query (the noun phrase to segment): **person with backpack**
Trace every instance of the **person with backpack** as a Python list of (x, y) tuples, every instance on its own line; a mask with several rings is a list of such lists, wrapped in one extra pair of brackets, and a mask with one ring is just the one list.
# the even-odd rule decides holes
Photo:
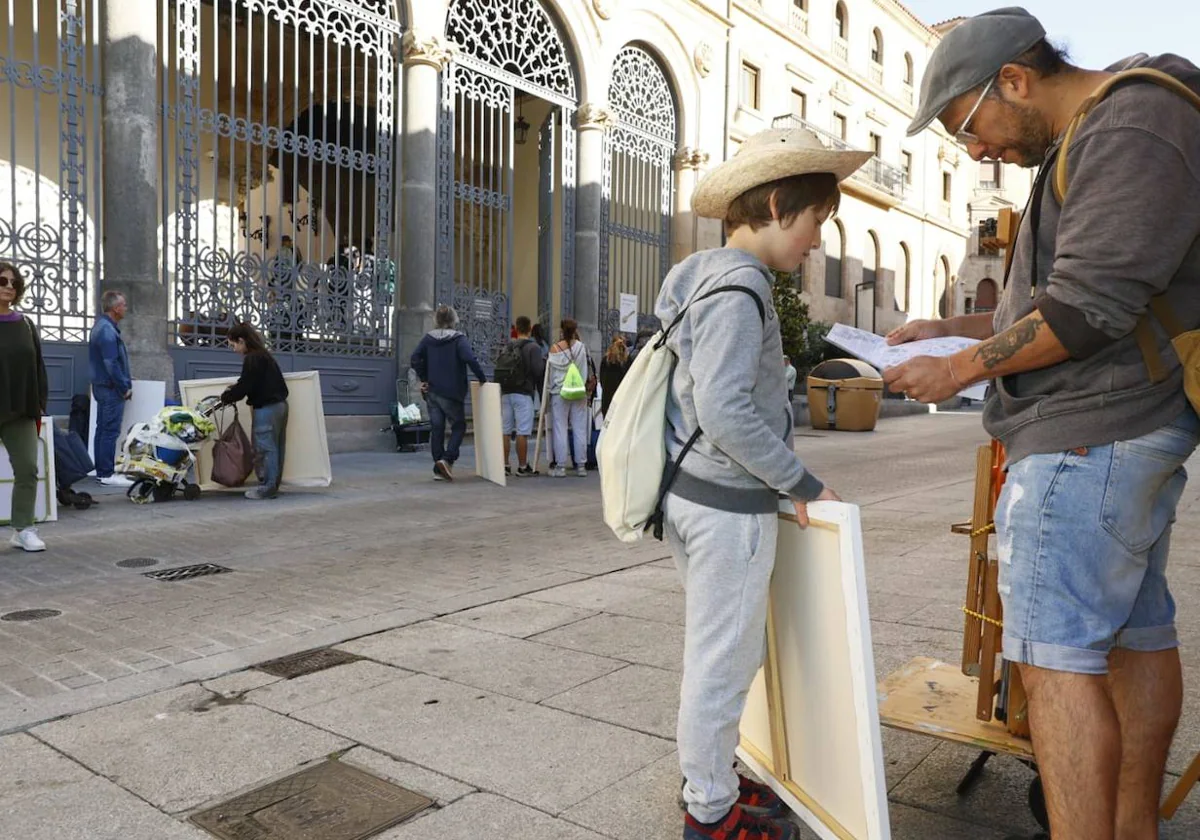
[(533, 433), (534, 415), (534, 396), (545, 374), (545, 363), (541, 350), (531, 336), (532, 328), (531, 319), (520, 315), (515, 322), (516, 337), (507, 345), (498, 358), (494, 370), (495, 381), (500, 384), (503, 431), (505, 443), (506, 472), (510, 472), (508, 446), (510, 438), (515, 434), (518, 462), (517, 477), (534, 476), (534, 469), (528, 462), (528, 438)]
[(1185, 464), (1200, 440), (1197, 357), (1188, 348), (1197, 335), (1183, 335), (1177, 353), (1168, 337), (1200, 323), (1200, 97), (1200, 67), (1175, 55), (1137, 56), (1100, 71), (1081, 70), (1047, 40), (1043, 25), (1021, 8), (1005, 8), (968, 19), (943, 37), (930, 59), (910, 136), (939, 119), (975, 159), (990, 158), (1041, 169), (1018, 233), (1002, 299), (995, 313), (911, 323), (889, 335), (892, 344), (938, 336), (970, 336), (983, 342), (948, 358), (919, 357), (883, 372), (889, 389), (934, 404), (973, 384), (992, 380), (983, 426), (1005, 446), (1007, 477), (994, 515), (1000, 561), (1004, 658), (1017, 665), (1028, 695), (1028, 714), (1054, 840), (1127, 840), (1158, 837), (1158, 807), (1168, 753), (1181, 712), (1182, 682), (1174, 606), (1166, 574), (1172, 527), (1186, 482)]
[[(459, 456), (466, 429), (465, 403), (468, 391), (468, 368), (481, 384), (487, 382), (487, 377), (477, 359), (465, 334), (457, 330), (458, 316), (453, 306), (441, 305), (435, 311), (435, 329), (423, 336), (409, 361), (421, 381), (421, 389), (427, 400), (431, 425), (430, 442), (434, 465), (434, 480), (453, 481), (453, 466)], [(444, 441), (447, 422), (451, 428), (449, 442)]]
[(572, 444), (575, 455), (575, 469), (577, 477), (587, 477), (587, 470), (584, 461), (587, 452), (590, 423), (588, 408), (588, 395), (589, 357), (586, 346), (579, 340), (577, 322), (567, 317), (561, 323), (561, 340), (551, 347), (547, 362), (550, 372), (549, 385), (554, 457), (555, 466), (551, 467), (551, 476), (560, 478), (566, 475), (565, 462), (569, 456), (567, 435), (569, 426), (573, 439)]
[[(770, 580), (775, 561), (780, 494), (792, 500), (800, 527), (807, 527), (809, 502), (838, 499), (795, 455), (779, 320), (772, 305), (772, 270), (792, 272), (821, 241), (820, 227), (840, 206), (839, 182), (867, 162), (871, 153), (826, 149), (816, 135), (804, 129), (775, 129), (755, 134), (699, 184), (691, 205), (697, 216), (724, 220), (726, 247), (696, 253), (674, 266), (665, 279), (654, 309), (665, 329), (643, 346), (612, 400), (599, 448), (606, 521), (626, 540), (631, 534), (619, 518), (646, 519), (645, 509), (630, 514), (629, 498), (659, 492), (657, 509), (646, 521), (666, 536), (686, 589), (685, 645), (677, 739), (686, 808), (683, 840), (797, 840), (799, 828), (785, 818), (786, 806), (769, 787), (737, 774), (734, 765), (739, 725), (750, 686), (763, 661)], [(645, 472), (665, 465), (665, 473)]]

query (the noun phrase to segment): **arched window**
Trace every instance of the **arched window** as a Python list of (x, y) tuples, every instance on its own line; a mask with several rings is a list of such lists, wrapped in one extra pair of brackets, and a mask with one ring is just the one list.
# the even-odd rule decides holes
[(795, 9), (802, 12), (807, 12), (807, 0), (792, 0), (792, 4)]
[(953, 306), (951, 298), (950, 277), (950, 265), (947, 257), (942, 256), (937, 263), (935, 286), (935, 301), (937, 317), (945, 319), (952, 313)]
[(843, 40), (848, 40), (848, 13), (844, 3), (838, 2), (835, 11), (835, 36)]
[(985, 278), (979, 282), (976, 292), (975, 312), (986, 312), (994, 310), (997, 304), (997, 286), (994, 280), (989, 278)]
[(871, 61), (876, 65), (882, 65), (884, 60), (884, 45), (882, 32), (877, 27), (872, 33), (871, 56)]
[(868, 231), (868, 240), (864, 257), (862, 283), (867, 284), (873, 284), (877, 282), (880, 257), (880, 249), (878, 237), (874, 231)]
[(914, 82), (914, 62), (911, 54), (906, 52), (904, 57), (905, 59), (905, 69), (904, 82), (906, 85), (913, 86)]
[(899, 265), (897, 269), (895, 278), (894, 303), (896, 311), (908, 312), (910, 307), (911, 273), (911, 259), (909, 249), (906, 243), (901, 242), (899, 252)]
[(845, 259), (845, 232), (840, 220), (835, 220), (830, 232), (829, 239), (825, 242), (826, 257), (825, 280), (825, 296), (830, 297), (841, 298), (843, 294), (843, 266)]

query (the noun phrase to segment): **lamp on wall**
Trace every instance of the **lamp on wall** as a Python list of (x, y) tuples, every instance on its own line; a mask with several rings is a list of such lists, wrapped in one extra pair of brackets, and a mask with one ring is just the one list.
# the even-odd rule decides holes
[(526, 143), (529, 130), (531, 126), (523, 117), (522, 101), (524, 97), (518, 97), (518, 117), (514, 127), (515, 135), (515, 143), (523, 145)]

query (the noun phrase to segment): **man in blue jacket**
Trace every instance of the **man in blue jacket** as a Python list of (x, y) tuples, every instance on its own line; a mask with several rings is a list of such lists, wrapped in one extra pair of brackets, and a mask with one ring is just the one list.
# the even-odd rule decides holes
[(106, 291), (101, 300), (103, 312), (96, 320), (89, 339), (89, 357), (92, 392), (97, 408), (93, 453), (97, 478), (103, 485), (128, 487), (132, 482), (126, 476), (114, 474), (116, 444), (120, 435), (125, 403), (132, 396), (132, 381), (128, 354), (120, 333), (119, 322), (126, 316), (127, 302), (123, 294), (115, 291)]
[[(422, 383), (422, 393), (426, 395), (432, 428), (430, 438), (435, 480), (453, 481), (452, 467), (459, 455), (460, 447), (466, 431), (465, 402), (468, 390), (467, 369), (471, 370), (481, 384), (487, 382), (487, 377), (475, 356), (467, 337), (456, 329), (459, 317), (452, 307), (442, 305), (435, 311), (435, 329), (424, 335), (409, 361)], [(452, 426), (448, 445), (443, 446), (446, 422)]]

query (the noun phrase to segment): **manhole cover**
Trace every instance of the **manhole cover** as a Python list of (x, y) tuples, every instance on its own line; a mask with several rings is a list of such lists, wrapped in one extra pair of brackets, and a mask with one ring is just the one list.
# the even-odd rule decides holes
[(16, 611), (0, 615), (0, 621), (20, 622), (35, 621), (60, 616), (62, 611), (52, 609), (32, 609), (28, 610)]
[(197, 577), (212, 575), (231, 572), (231, 569), (212, 563), (199, 564), (173, 568), (144, 573), (145, 576), (158, 580), (172, 582), (191, 579)]
[(290, 679), (309, 674), (361, 659), (361, 657), (345, 652), (329, 649), (321, 649), (284, 657), (255, 666), (256, 670), (286, 679)]
[(117, 562), (117, 566), (123, 568), (143, 568), (157, 565), (160, 561), (154, 558), (144, 557), (137, 557), (124, 560)]
[(336, 760), (328, 760), (311, 768), (237, 797), (190, 818), (192, 822), (222, 840), (291, 840), (302, 837), (314, 840), (363, 840), (433, 805), (428, 798)]

